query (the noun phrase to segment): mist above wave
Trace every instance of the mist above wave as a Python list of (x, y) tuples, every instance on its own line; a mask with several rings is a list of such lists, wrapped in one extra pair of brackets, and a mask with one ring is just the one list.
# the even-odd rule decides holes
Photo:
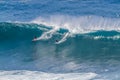
[(120, 31), (120, 19), (114, 18), (107, 18), (100, 16), (95, 16), (89, 15), (91, 16), (77, 16), (61, 15), (53, 15), (51, 16), (41, 17), (41, 16), (31, 21), (33, 23), (42, 24), (47, 26), (51, 26), (54, 28), (52, 29), (59, 30), (61, 28), (67, 29), (70, 31), (68, 32), (75, 33), (85, 33), (93, 31), (102, 30), (109, 31), (113, 30)]

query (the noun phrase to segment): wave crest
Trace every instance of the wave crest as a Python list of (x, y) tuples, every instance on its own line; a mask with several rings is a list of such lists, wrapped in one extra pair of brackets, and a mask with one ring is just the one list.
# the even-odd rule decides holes
[(42, 24), (47, 26), (51, 26), (55, 29), (59, 29), (58, 30), (61, 28), (68, 29), (69, 31), (69, 32), (77, 34), (75, 33), (87, 33), (93, 31), (103, 30), (108, 31), (113, 30), (120, 31), (120, 19), (116, 18), (108, 18), (100, 16), (91, 16), (93, 15), (85, 16), (78, 16), (62, 15), (53, 15), (51, 16), (43, 17), (39, 17), (31, 21), (33, 23)]

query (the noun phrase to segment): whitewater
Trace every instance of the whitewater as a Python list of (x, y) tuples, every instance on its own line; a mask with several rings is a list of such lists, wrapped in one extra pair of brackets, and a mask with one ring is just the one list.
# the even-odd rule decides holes
[[(120, 63), (120, 9), (119, 11), (120, 5), (120, 1), (116, 0), (45, 0), (47, 1), (41, 0), (0, 0), (0, 16), (1, 14), (0, 21), (0, 80), (119, 80), (120, 78), (120, 69), (119, 71)], [(36, 35), (38, 41), (32, 41)]]

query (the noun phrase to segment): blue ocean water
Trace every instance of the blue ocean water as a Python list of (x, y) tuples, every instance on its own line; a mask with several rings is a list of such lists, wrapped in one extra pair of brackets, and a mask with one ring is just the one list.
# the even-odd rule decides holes
[[(119, 71), (120, 64), (120, 8), (120, 0), (18, 0), (0, 0), (0, 16), (1, 14), (0, 21), (0, 79), (5, 80), (21, 80), (19, 79), (26, 80), (120, 80), (120, 69)], [(37, 37), (37, 41), (32, 41), (35, 36)]]

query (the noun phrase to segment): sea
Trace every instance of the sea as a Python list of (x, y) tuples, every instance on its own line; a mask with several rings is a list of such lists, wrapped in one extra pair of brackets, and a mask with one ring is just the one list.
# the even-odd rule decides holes
[[(0, 0), (0, 80), (120, 80), (120, 0)], [(34, 40), (33, 42), (34, 37), (38, 37)]]

